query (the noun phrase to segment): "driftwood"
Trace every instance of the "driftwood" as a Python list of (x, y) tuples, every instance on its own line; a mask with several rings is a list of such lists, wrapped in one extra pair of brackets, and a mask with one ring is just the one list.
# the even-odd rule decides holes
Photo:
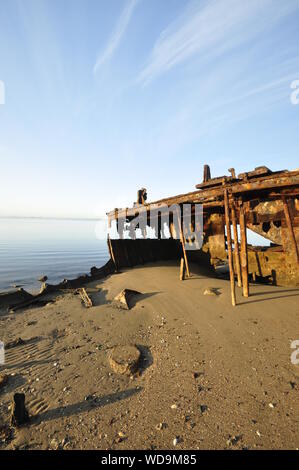
[(86, 307), (89, 308), (93, 306), (92, 300), (91, 299), (87, 293), (85, 288), (80, 288), (79, 290), (78, 288), (78, 293), (79, 293), (82, 300)]

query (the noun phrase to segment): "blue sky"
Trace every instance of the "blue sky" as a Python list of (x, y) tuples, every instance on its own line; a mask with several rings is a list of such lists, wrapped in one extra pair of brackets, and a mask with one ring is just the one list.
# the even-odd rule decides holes
[(0, 80), (5, 84), (5, 104), (0, 106), (0, 156), (1, 162), (0, 215), (79, 217), (97, 217), (114, 208), (132, 205), (139, 187), (148, 188), (149, 200), (194, 190), (196, 184), (201, 181), (203, 164), (210, 163), (212, 176), (226, 174), (228, 168), (235, 167), (238, 173), (264, 164), (275, 170), (298, 168), (299, 107), (291, 103), (291, 83), (299, 78), (299, 0), (1, 0), (0, 29)]

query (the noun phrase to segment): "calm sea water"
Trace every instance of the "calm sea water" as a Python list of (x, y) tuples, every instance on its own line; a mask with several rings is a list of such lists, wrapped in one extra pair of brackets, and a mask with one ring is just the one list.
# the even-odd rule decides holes
[(40, 286), (38, 279), (41, 275), (48, 275), (48, 283), (57, 283), (66, 278), (74, 278), (81, 274), (89, 273), (91, 266), (101, 267), (109, 258), (105, 237), (98, 239), (95, 232), (96, 221), (84, 220), (25, 219), (12, 219), (0, 218), (0, 291), (5, 291), (11, 289), (16, 285), (20, 286), (32, 292), (39, 290)]

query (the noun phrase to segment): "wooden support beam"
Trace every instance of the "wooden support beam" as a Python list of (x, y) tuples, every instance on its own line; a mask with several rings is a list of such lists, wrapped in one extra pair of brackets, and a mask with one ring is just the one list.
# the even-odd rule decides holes
[(180, 267), (180, 279), (181, 281), (185, 280), (185, 262), (184, 257), (181, 258)]
[(290, 239), (293, 246), (294, 252), (296, 259), (297, 264), (299, 264), (299, 257), (297, 241), (296, 240), (292, 223), (289, 207), (288, 201), (283, 195), (282, 197), (283, 205), (286, 222), (288, 228), (289, 234)]
[(241, 266), (242, 276), (243, 292), (243, 296), (245, 297), (249, 297), (249, 292), (248, 269), (248, 262), (247, 243), (247, 239), (246, 224), (244, 208), (243, 203), (242, 204), (241, 202), (239, 211), (240, 213), (240, 222), (241, 244)]
[(233, 199), (232, 201), (231, 214), (232, 220), (234, 239), (234, 253), (237, 276), (238, 287), (242, 287), (241, 272), (240, 254), (239, 249), (239, 245), (238, 234), (236, 216), (235, 207), (235, 203)]
[(225, 215), (225, 219), (227, 235), (228, 256), (230, 277), (231, 293), (232, 305), (234, 306), (236, 305), (235, 284), (234, 273), (233, 256), (232, 249), (231, 230), (229, 212), (229, 210), (228, 193), (226, 188), (224, 191), (224, 199)]
[(111, 241), (109, 234), (107, 236), (108, 249), (109, 249), (110, 256), (114, 264), (116, 271), (118, 271), (118, 267), (116, 261), (113, 249)]
[(178, 221), (180, 233), (180, 239), (183, 252), (183, 256), (184, 258), (187, 277), (191, 277), (190, 276), (189, 266), (188, 261), (185, 246), (185, 238), (183, 233), (181, 221), (180, 217), (180, 213), (178, 213)]

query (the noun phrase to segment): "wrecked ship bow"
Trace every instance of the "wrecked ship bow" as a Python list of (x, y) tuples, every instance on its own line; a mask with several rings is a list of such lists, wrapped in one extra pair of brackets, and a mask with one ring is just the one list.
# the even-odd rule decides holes
[[(189, 276), (189, 262), (206, 263), (214, 267), (222, 263), (228, 263), (230, 275), (232, 304), (236, 305), (235, 282), (243, 291), (243, 296), (249, 297), (249, 280), (270, 282), (274, 285), (299, 287), (299, 170), (291, 171), (286, 170), (273, 172), (265, 166), (259, 167), (252, 171), (236, 176), (234, 168), (229, 169), (230, 175), (212, 178), (209, 166), (205, 164), (203, 182), (196, 186), (196, 191), (171, 197), (148, 203), (145, 187), (138, 191), (137, 203), (131, 208), (115, 209), (107, 214), (109, 226), (115, 221), (119, 238), (108, 238), (109, 253), (116, 269), (123, 267), (130, 267), (148, 262), (174, 259), (181, 260), (180, 278), (184, 279), (185, 275)], [(202, 242), (198, 249), (187, 251), (186, 247), (190, 239), (190, 231), (186, 232), (182, 217), (184, 203), (191, 205), (191, 233), (197, 229), (194, 220), (195, 207), (201, 205), (203, 217)], [(176, 215), (171, 213), (167, 227), (170, 236), (165, 236), (165, 221), (159, 208), (166, 207), (171, 208), (175, 205), (182, 210), (177, 216), (178, 224), (174, 224)], [(247, 243), (247, 233), (248, 229), (270, 241), (270, 246), (253, 246)], [(153, 227), (153, 213), (156, 213), (155, 239), (147, 237), (146, 227)], [(137, 238), (136, 231), (142, 227), (135, 222), (137, 216), (143, 219), (142, 238)], [(128, 229), (129, 239), (123, 236)]]

